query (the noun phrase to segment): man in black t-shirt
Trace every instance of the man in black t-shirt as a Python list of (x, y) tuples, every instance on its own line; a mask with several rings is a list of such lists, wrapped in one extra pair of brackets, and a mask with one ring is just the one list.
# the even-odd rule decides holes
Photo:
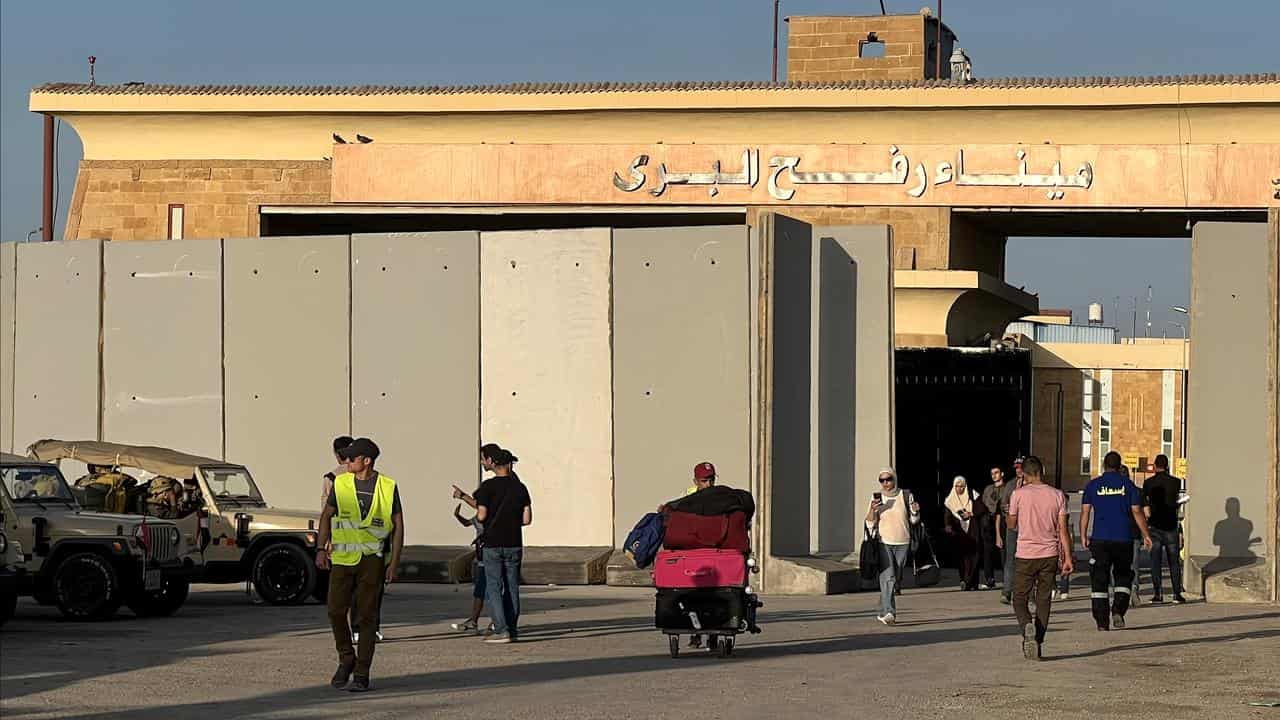
[(518, 459), (505, 449), (498, 449), (494, 461), (494, 476), (485, 481), (475, 494), (478, 520), (484, 524), (480, 545), (486, 577), (487, 602), (494, 627), (493, 634), (485, 638), (486, 643), (509, 643), (517, 639), (519, 614), (519, 585), (523, 551), (523, 527), (532, 523), (531, 499), (528, 490), (511, 468)]
[(1180, 558), (1180, 537), (1177, 513), (1178, 501), (1181, 491), (1181, 480), (1170, 475), (1167, 456), (1160, 454), (1154, 460), (1156, 473), (1144, 482), (1143, 492), (1152, 544), (1151, 553), (1152, 565), (1153, 603), (1162, 603), (1162, 567), (1164, 559), (1168, 559), (1174, 603), (1185, 603), (1182, 593), (1182, 570)]

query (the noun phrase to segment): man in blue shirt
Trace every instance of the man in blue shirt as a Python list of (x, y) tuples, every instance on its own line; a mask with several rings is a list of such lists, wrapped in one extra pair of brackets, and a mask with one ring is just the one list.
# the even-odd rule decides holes
[[(1099, 630), (1124, 627), (1124, 617), (1129, 605), (1135, 570), (1133, 566), (1134, 542), (1131, 533), (1131, 522), (1138, 525), (1144, 548), (1151, 549), (1151, 539), (1142, 506), (1141, 492), (1131, 480), (1120, 473), (1121, 457), (1117, 452), (1108, 452), (1103, 461), (1104, 474), (1088, 483), (1083, 496), (1080, 523), (1080, 535), (1083, 545), (1091, 554), (1090, 571), (1092, 612)], [(1109, 608), (1108, 590), (1113, 570), (1115, 582), (1114, 599)], [(1089, 528), (1091, 516), (1093, 520), (1092, 533)]]

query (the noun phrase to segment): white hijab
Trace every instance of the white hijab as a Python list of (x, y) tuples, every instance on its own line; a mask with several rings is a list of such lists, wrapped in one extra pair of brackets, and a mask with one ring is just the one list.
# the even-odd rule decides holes
[(961, 511), (967, 511), (972, 517), (974, 497), (973, 492), (967, 487), (967, 482), (963, 476), (956, 476), (953, 485), (953, 491), (948, 493), (944, 505), (960, 523), (963, 530), (968, 533), (970, 521), (960, 516)]

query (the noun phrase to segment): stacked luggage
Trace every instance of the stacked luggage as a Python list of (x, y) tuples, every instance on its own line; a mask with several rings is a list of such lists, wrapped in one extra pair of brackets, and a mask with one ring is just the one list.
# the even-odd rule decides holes
[(672, 658), (679, 656), (681, 634), (706, 636), (706, 648), (726, 657), (732, 653), (736, 635), (742, 632), (760, 633), (756, 620), (757, 609), (762, 606), (749, 585), (749, 575), (759, 571), (750, 553), (749, 524), (756, 508), (749, 492), (720, 486), (714, 486), (666, 505), (663, 510), (663, 546), (654, 559), (654, 581), (656, 589), (655, 626), (668, 636)]

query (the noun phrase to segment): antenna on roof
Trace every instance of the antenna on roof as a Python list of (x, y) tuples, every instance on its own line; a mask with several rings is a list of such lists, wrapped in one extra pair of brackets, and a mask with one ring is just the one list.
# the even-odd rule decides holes
[(89, 72), (89, 86), (96, 86), (95, 71), (96, 56), (88, 56)]

